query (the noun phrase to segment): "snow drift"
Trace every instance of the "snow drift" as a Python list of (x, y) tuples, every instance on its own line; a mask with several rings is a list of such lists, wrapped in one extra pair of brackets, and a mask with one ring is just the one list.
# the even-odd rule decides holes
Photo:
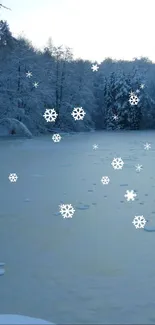
[(41, 319), (33, 318), (26, 316), (20, 315), (4, 314), (5, 315), (0, 315), (0, 324), (8, 324), (6, 325), (13, 324), (39, 324), (37, 325), (42, 324), (53, 324), (55, 323), (51, 323)]
[(25, 137), (30, 138), (32, 138), (32, 134), (24, 124), (16, 119), (12, 118), (2, 118), (4, 119), (0, 119), (0, 136), (10, 136), (12, 135)]

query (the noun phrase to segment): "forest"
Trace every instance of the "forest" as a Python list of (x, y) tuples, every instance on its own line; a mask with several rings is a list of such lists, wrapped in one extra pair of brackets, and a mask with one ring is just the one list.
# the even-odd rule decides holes
[[(0, 134), (3, 135), (4, 126), (8, 129), (10, 134), (16, 134), (16, 129), (18, 124), (22, 125), (28, 133), (33, 135), (46, 134), (55, 130), (60, 130), (64, 132), (75, 132), (97, 130), (142, 130), (155, 128), (155, 64), (145, 57), (135, 58), (131, 61), (115, 60), (108, 58), (104, 59), (100, 64), (88, 60), (74, 59), (71, 49), (63, 46), (56, 47), (49, 38), (46, 47), (42, 50), (34, 48), (30, 41), (20, 35), (18, 38), (13, 37), (8, 24), (6, 21), (0, 20)], [(72, 115), (73, 108), (81, 107), (85, 113), (84, 119), (79, 120), (75, 120)], [(45, 110), (55, 109), (57, 117), (54, 121), (47, 121), (44, 117)], [(138, 100), (136, 104), (131, 105), (130, 98), (134, 94)], [(93, 72), (92, 64), (98, 64), (98, 70)]]

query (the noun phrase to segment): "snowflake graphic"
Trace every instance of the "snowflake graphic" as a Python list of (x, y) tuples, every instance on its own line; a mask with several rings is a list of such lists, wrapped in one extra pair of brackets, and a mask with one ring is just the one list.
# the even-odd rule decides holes
[(137, 105), (139, 103), (139, 99), (137, 95), (134, 93), (133, 92), (131, 96), (131, 92), (130, 95), (129, 101), (132, 106), (135, 105)]
[(98, 149), (98, 145), (96, 144), (94, 144), (93, 147), (94, 150)]
[(113, 120), (117, 121), (118, 119), (118, 115), (113, 115), (112, 118), (113, 116)]
[(43, 117), (45, 118), (46, 122), (55, 122), (56, 119), (58, 115), (55, 110), (56, 109), (46, 109), (44, 114)]
[(61, 138), (62, 137), (58, 134), (54, 134), (52, 137), (53, 141), (56, 142), (60, 142)]
[(122, 169), (124, 164), (123, 160), (120, 158), (114, 158), (111, 164), (112, 165), (114, 169)]
[(94, 71), (98, 71), (99, 68), (97, 64), (93, 64), (95, 65), (92, 65), (91, 69)]
[(26, 74), (26, 77), (30, 78), (31, 76), (32, 78), (32, 72), (28, 71)]
[(144, 145), (144, 149), (147, 150), (151, 149), (151, 144), (147, 143), (145, 144)]
[(39, 84), (38, 82), (34, 82), (33, 85), (36, 89), (37, 88)]
[(107, 176), (103, 176), (101, 180), (102, 184), (104, 185), (108, 185), (110, 181), (109, 177)]
[(136, 167), (136, 171), (140, 172), (143, 167), (144, 166), (137, 164), (139, 165), (135, 166)]
[(135, 92), (131, 91), (129, 94), (130, 97), (135, 95)]
[(137, 94), (141, 92), (140, 91), (138, 88), (136, 91)]
[(18, 178), (17, 174), (15, 173), (11, 173), (8, 178), (9, 178), (10, 182), (16, 182)]
[(132, 200), (133, 201), (136, 199), (134, 198), (138, 195), (135, 193), (134, 192), (132, 189), (131, 191), (127, 190), (125, 195), (124, 196), (127, 200), (128, 201)]
[(144, 215), (140, 216), (135, 216), (134, 220), (132, 222), (136, 229), (140, 228), (144, 228), (144, 227), (146, 223), (147, 222), (143, 216)]
[(142, 89), (144, 89), (145, 85), (146, 84), (141, 84), (140, 87)]
[(65, 218), (72, 218), (73, 215), (75, 211), (71, 204), (63, 204), (61, 205), (60, 206), (60, 212), (64, 219)]
[(83, 119), (86, 114), (83, 109), (82, 107), (76, 107), (78, 108), (74, 108), (71, 114), (75, 120), (83, 120)]

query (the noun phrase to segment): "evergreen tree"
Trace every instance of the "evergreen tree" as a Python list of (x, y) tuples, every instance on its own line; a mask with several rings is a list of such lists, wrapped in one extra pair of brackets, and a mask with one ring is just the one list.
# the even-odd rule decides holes
[(106, 113), (106, 125), (107, 129), (126, 129), (129, 127), (128, 118), (129, 103), (128, 100), (129, 87), (122, 71), (118, 71), (117, 73), (113, 72), (110, 75), (108, 79), (107, 83), (105, 87), (105, 91)]
[(13, 38), (8, 25), (6, 21), (0, 20), (0, 50), (4, 49), (5, 45), (6, 46), (12, 47), (13, 43)]

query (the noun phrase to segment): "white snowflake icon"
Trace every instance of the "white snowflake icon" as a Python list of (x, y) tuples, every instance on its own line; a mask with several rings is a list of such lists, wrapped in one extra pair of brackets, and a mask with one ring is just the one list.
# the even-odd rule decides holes
[(145, 85), (146, 84), (141, 84), (140, 87), (142, 89), (144, 89)]
[(137, 94), (141, 92), (140, 91), (138, 88), (136, 91)]
[(110, 181), (109, 177), (107, 176), (103, 176), (101, 180), (102, 184), (104, 185), (108, 185)]
[(58, 115), (55, 110), (56, 109), (46, 109), (44, 115), (43, 116), (47, 122), (55, 122), (56, 119)]
[(60, 206), (60, 212), (64, 219), (65, 218), (72, 218), (74, 214), (75, 211), (71, 204), (63, 204), (61, 205)]
[(135, 95), (135, 92), (131, 91), (129, 94), (130, 97)]
[(26, 77), (30, 78), (31, 76), (32, 78), (32, 72), (28, 71), (26, 74)]
[(151, 144), (147, 143), (145, 144), (144, 145), (144, 149), (147, 150), (151, 149)]
[(98, 145), (96, 144), (94, 144), (93, 147), (94, 150), (98, 149)]
[(113, 120), (117, 121), (118, 119), (118, 115), (113, 115)]
[(124, 164), (123, 160), (120, 158), (114, 158), (111, 164), (112, 165), (114, 169), (122, 169)]
[(60, 142), (61, 138), (62, 137), (58, 134), (53, 134), (52, 138), (54, 142)]
[(16, 182), (18, 178), (17, 174), (15, 173), (11, 173), (8, 178), (9, 178), (10, 182)]
[(134, 93), (131, 95), (130, 93), (130, 96), (129, 101), (132, 106), (135, 105), (137, 105), (139, 103), (139, 99), (137, 95)]
[(140, 172), (143, 166), (138, 164), (138, 165), (134, 167), (136, 167), (136, 171)]
[(98, 71), (99, 68), (97, 64), (93, 64), (91, 68), (93, 71)]
[(132, 200), (133, 201), (136, 199), (134, 198), (138, 195), (135, 193), (134, 192), (132, 189), (131, 191), (127, 190), (125, 195), (124, 196), (127, 200), (128, 201)]
[(38, 82), (34, 82), (33, 85), (36, 89), (39, 85), (39, 83)]
[(146, 223), (147, 222), (143, 216), (144, 215), (140, 216), (135, 216), (135, 217), (132, 222), (136, 229), (140, 228), (144, 228), (144, 227)]
[(86, 114), (82, 107), (76, 107), (78, 108), (74, 108), (71, 114), (75, 120), (83, 120), (83, 119)]

